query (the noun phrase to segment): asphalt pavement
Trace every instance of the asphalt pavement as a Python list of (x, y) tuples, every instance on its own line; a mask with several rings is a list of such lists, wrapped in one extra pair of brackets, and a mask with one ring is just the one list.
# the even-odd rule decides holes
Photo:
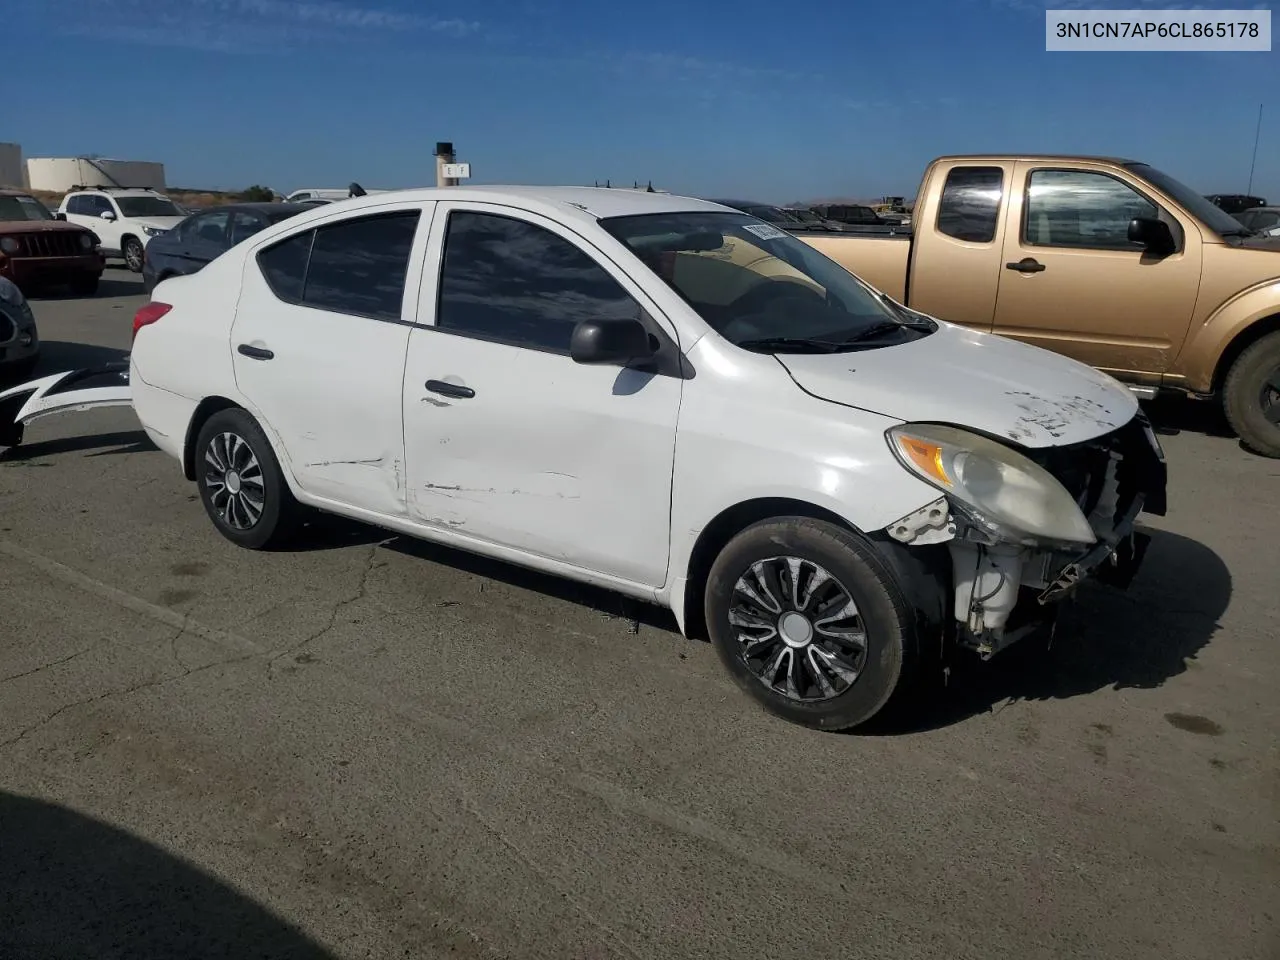
[[(321, 523), (296, 550), (271, 554), (238, 550), (216, 534), (176, 464), (151, 447), (129, 409), (74, 413), (33, 424), (23, 445), (0, 458), (0, 939), (0, 956), (19, 958), (405, 957), (634, 958), (1122, 958), (1272, 960), (1280, 955), (1280, 643), (1279, 463), (1245, 453), (1202, 406), (1183, 402), (1154, 408), (1171, 466), (1170, 515), (1149, 522), (1155, 537), (1144, 569), (1128, 593), (1090, 588), (1051, 649), (1024, 647), (954, 675), (917, 725), (852, 736), (812, 733), (762, 714), (730, 684), (708, 645), (679, 638), (669, 615), (608, 595), (340, 520)], [(35, 300), (47, 372), (123, 356), (142, 289), (135, 276), (111, 269), (97, 298)]]

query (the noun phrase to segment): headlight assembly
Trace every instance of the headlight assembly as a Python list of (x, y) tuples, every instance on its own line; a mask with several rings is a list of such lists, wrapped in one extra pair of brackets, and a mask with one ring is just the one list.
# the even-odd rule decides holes
[(11, 254), (17, 252), (19, 248), (19, 243), (16, 237), (2, 237), (0, 240), (0, 251)]
[(89, 250), (94, 246), (94, 235), (87, 233), (81, 233), (79, 237), (79, 242), (82, 249)]
[(150, 237), (154, 237), (162, 235), (167, 232), (165, 229), (143, 226), (143, 231), (146, 236)]
[(1097, 539), (1086, 517), (1066, 489), (1048, 471), (1008, 446), (962, 429), (932, 424), (903, 424), (886, 431), (890, 447), (905, 468), (944, 492), (955, 506), (979, 526), (1001, 539), (1027, 545), (1039, 545), (1046, 541), (1075, 544), (1092, 544)]

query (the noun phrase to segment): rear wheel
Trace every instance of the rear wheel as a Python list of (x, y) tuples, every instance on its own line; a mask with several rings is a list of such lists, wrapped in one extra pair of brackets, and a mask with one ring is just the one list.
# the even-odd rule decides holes
[(199, 494), (207, 513), (220, 533), (230, 541), (248, 549), (265, 549), (286, 542), (297, 528), (301, 509), (289, 490), (278, 462), (262, 429), (246, 411), (232, 407), (213, 414), (202, 427), (196, 440), (195, 471)]
[(872, 545), (853, 532), (825, 521), (794, 517), (762, 521), (743, 531), (726, 546), (712, 566), (705, 592), (705, 614), (711, 638), (723, 663), (740, 687), (772, 713), (796, 723), (824, 730), (840, 730), (860, 725), (878, 714), (913, 681), (918, 668), (916, 622), (898, 581)]
[(126, 237), (122, 246), (122, 254), (129, 270), (136, 273), (141, 272), (143, 268), (144, 249), (140, 241), (133, 237)]
[(1251, 345), (1239, 356), (1230, 369), (1223, 388), (1223, 406), (1230, 425), (1246, 446), (1267, 457), (1280, 458), (1280, 330), (1263, 337)]

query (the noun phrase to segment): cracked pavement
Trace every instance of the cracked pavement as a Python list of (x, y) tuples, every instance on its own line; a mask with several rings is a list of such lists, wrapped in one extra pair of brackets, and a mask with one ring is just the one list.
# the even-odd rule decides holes
[[(1088, 590), (1050, 652), (1016, 648), (984, 666), (958, 671), (918, 728), (855, 737), (809, 733), (758, 713), (723, 674), (710, 648), (675, 636), (669, 616), (619, 598), (338, 520), (322, 522), (300, 550), (271, 554), (241, 551), (217, 536), (176, 466), (146, 443), (128, 410), (75, 413), (29, 427), (26, 445), (0, 461), (0, 800), (0, 956), (203, 957), (864, 958), (1274, 958), (1280, 951), (1275, 891), (1280, 877), (1279, 621), (1280, 463), (1246, 455), (1192, 404), (1155, 408), (1172, 468), (1170, 516), (1155, 522), (1149, 561), (1128, 595)], [(98, 299), (35, 301), (50, 372), (126, 348), (138, 281), (112, 269)]]

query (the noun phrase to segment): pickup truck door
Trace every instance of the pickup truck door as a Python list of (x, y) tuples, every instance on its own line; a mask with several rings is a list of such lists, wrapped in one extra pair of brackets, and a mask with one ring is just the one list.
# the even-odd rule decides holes
[[(1197, 296), (1202, 258), (1199, 230), (1159, 203), (1141, 180), (1113, 167), (1022, 161), (1017, 164), (1009, 199), (993, 332), (1061, 353), (1134, 383), (1157, 385), (1186, 336)], [(1128, 224), (1134, 217), (1158, 217), (1168, 223), (1180, 245), (1169, 256), (1155, 257), (1128, 240)]]
[(676, 334), (636, 282), (586, 239), (551, 219), (505, 206), (457, 201), (440, 203), (427, 252), (417, 325), (410, 336), (402, 390), (410, 515), (439, 530), (529, 556), (573, 565), (613, 580), (654, 588), (665, 583), (669, 545), (671, 492), (676, 430), (684, 380), (676, 373), (578, 364), (569, 355), (570, 334), (579, 319), (638, 316), (665, 349), (678, 350)]

